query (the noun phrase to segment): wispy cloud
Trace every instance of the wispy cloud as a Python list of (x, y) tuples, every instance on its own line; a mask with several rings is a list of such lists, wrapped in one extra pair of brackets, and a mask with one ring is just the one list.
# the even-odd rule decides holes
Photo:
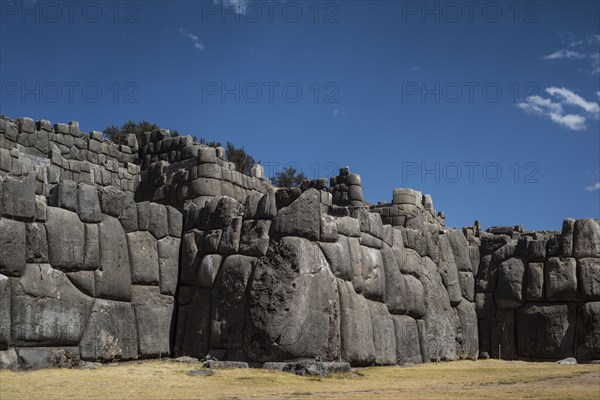
[(337, 118), (339, 114), (340, 115), (346, 115), (346, 112), (345, 111), (341, 111), (337, 109), (336, 108), (333, 112), (334, 118)]
[[(529, 96), (522, 102), (516, 105), (521, 109), (528, 113), (543, 116), (558, 124), (571, 130), (585, 130), (587, 118), (591, 118), (598, 119), (600, 114), (600, 104), (587, 100), (566, 88), (552, 87), (544, 89), (548, 94), (555, 98), (545, 98), (538, 95)], [(577, 109), (576, 113), (565, 113), (565, 105)]]
[[(588, 34), (582, 39), (577, 39), (573, 33), (569, 32), (559, 32), (558, 34), (564, 48), (557, 50), (550, 54), (541, 57), (542, 60), (589, 60), (591, 67), (591, 69), (585, 71), (592, 75), (596, 75), (600, 74), (600, 54), (597, 50), (598, 46), (600, 43), (600, 34)], [(572, 50), (568, 48), (577, 48), (577, 50)]]
[(550, 54), (542, 57), (542, 59), (546, 60), (567, 59), (580, 59), (585, 57), (585, 55), (575, 51), (564, 49), (562, 49)]
[(190, 39), (193, 43), (194, 48), (198, 50), (204, 51), (205, 47), (197, 35), (191, 33), (182, 28), (179, 28), (179, 33), (186, 38)]
[(592, 54), (588, 57), (590, 57), (592, 61), (592, 68), (591, 72), (593, 76), (594, 75), (600, 74), (600, 53), (598, 52)]
[(600, 182), (598, 182), (594, 184), (589, 186), (585, 187), (585, 190), (591, 192), (596, 190), (600, 190)]

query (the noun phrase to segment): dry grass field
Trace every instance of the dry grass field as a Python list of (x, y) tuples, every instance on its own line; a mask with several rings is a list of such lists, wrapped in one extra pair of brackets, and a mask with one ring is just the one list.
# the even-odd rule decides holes
[(22, 399), (144, 399), (199, 399), (252, 398), (275, 399), (284, 398), (303, 399), (309, 397), (333, 399), (371, 398), (382, 399), (494, 399), (600, 399), (600, 365), (558, 365), (551, 363), (534, 363), (487, 360), (424, 364), (411, 367), (377, 367), (357, 369), (351, 373), (335, 375), (326, 378), (300, 377), (291, 374), (257, 369), (219, 370), (211, 377), (191, 377), (186, 374), (191, 370), (200, 368), (198, 364), (187, 364), (168, 361), (146, 361), (106, 365), (96, 370), (58, 369), (24, 372), (0, 371), (0, 399)]

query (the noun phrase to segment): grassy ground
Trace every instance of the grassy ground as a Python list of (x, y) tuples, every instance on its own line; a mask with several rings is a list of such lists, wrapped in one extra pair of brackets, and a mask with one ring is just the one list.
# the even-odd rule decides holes
[(221, 370), (209, 377), (188, 377), (187, 372), (200, 366), (166, 361), (152, 361), (125, 363), (104, 366), (96, 370), (73, 370), (59, 369), (23, 372), (0, 371), (0, 399), (156, 399), (291, 398), (300, 399), (312, 396), (330, 399), (367, 398), (387, 399), (391, 398), (424, 399), (458, 398), (465, 399), (600, 399), (600, 365), (584, 365), (564, 366), (548, 363), (510, 362), (490, 360), (486, 361), (465, 361), (419, 365), (412, 367), (377, 367), (358, 369), (349, 374), (342, 374), (320, 379), (257, 369)]

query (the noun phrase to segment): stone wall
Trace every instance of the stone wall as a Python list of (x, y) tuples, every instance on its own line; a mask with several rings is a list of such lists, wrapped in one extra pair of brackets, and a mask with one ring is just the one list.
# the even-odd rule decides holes
[(572, 355), (588, 360), (600, 358), (599, 263), (600, 231), (596, 220), (566, 221), (563, 233), (524, 232), (518, 226), (481, 232), (478, 224), (458, 230), (445, 227), (444, 214), (435, 212), (431, 197), (409, 189), (394, 189), (391, 203), (368, 204), (363, 198), (361, 177), (343, 167), (335, 178), (306, 181), (297, 189), (274, 188), (258, 164), (248, 177), (225, 159), (224, 149), (195, 144), (191, 137), (171, 136), (166, 129), (145, 133), (140, 147), (132, 134), (120, 147), (104, 139), (100, 133), (82, 134), (76, 122), (60, 124), (24, 119), (0, 119), (0, 367), (21, 368), (74, 365), (80, 360), (99, 361), (180, 355), (261, 362), (308, 358), (330, 361), (343, 360), (357, 366), (413, 363), (440, 360), (475, 359), (480, 355), (506, 358), (551, 359)]
[(75, 363), (79, 360), (98, 361), (165, 356), (170, 355), (170, 332), (178, 274), (178, 265), (182, 219), (181, 213), (175, 209), (154, 203), (135, 203), (128, 194), (111, 186), (97, 188), (91, 185), (68, 180), (62, 181), (53, 189), (52, 205), (47, 205), (45, 196), (34, 196), (36, 180), (34, 174), (19, 176), (8, 175), (3, 179), (0, 226), (0, 346), (4, 351), (2, 357), (9, 366), (27, 369), (59, 364)]
[(476, 302), (479, 325), (481, 350), (496, 358), (537, 360), (575, 357), (579, 360), (600, 359), (600, 227), (597, 220), (589, 219), (578, 220), (564, 219), (562, 232), (525, 232), (521, 229), (511, 227), (493, 229), (480, 235), (482, 257), (476, 288)]

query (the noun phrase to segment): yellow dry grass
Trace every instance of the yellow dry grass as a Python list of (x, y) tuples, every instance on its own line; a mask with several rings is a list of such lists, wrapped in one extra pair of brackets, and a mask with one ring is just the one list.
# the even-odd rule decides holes
[(563, 366), (550, 363), (534, 363), (488, 360), (423, 364), (412, 367), (377, 367), (358, 369), (349, 374), (340, 374), (321, 379), (310, 377), (299, 377), (292, 374), (255, 369), (219, 370), (211, 377), (188, 377), (187, 372), (200, 366), (167, 361), (151, 361), (124, 363), (104, 366), (96, 370), (56, 369), (27, 372), (0, 371), (0, 399), (132, 399), (161, 399), (289, 398), (300, 399), (311, 397), (334, 399), (370, 398), (383, 399), (446, 399), (450, 398), (471, 399), (600, 399), (600, 365), (583, 365)]

